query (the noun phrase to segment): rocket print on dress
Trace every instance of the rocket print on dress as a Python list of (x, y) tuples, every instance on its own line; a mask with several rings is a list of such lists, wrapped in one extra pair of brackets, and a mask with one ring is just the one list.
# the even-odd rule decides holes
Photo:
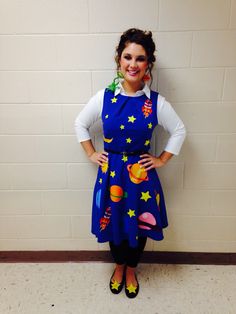
[(100, 220), (100, 231), (104, 230), (108, 225), (110, 221), (111, 211), (111, 207), (108, 207), (105, 212), (104, 217), (103, 216)]
[(146, 119), (152, 112), (152, 101), (148, 99), (147, 99), (144, 104), (142, 108), (142, 111)]

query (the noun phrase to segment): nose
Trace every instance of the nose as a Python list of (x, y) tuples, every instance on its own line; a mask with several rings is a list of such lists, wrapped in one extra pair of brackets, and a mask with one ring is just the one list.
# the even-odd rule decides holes
[(137, 67), (136, 60), (134, 59), (132, 59), (130, 63), (130, 65), (132, 68), (136, 68)]

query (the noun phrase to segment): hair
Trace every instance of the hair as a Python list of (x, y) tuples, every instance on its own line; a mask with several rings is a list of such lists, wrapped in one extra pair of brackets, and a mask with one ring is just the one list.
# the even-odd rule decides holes
[(152, 74), (151, 72), (153, 67), (156, 60), (156, 58), (154, 54), (156, 47), (155, 49), (155, 44), (152, 37), (152, 32), (150, 31), (145, 31), (135, 28), (130, 28), (121, 35), (119, 43), (117, 47), (116, 48), (116, 54), (115, 59), (117, 66), (117, 71), (119, 68), (119, 61), (121, 57), (123, 51), (129, 43), (135, 43), (142, 46), (146, 52), (147, 55), (148, 67), (150, 74), (152, 80)]

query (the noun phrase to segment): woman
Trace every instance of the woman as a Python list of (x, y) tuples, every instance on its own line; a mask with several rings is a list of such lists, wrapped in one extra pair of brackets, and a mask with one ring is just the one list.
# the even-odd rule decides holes
[[(91, 161), (99, 165), (97, 178), (94, 189), (92, 212), (92, 232), (97, 238), (97, 242), (108, 242), (116, 265), (110, 280), (110, 291), (117, 294), (121, 291), (124, 284), (127, 297), (132, 298), (136, 297), (139, 291), (139, 285), (135, 271), (146, 243), (148, 237), (155, 240), (163, 240), (163, 234), (162, 229), (168, 226), (164, 197), (160, 182), (155, 168), (163, 167), (173, 155), (178, 155), (185, 137), (186, 132), (183, 123), (165, 98), (156, 92), (152, 91), (146, 83), (152, 76), (151, 70), (155, 61), (155, 45), (152, 38), (152, 33), (133, 28), (122, 34), (116, 52), (116, 57), (118, 76), (108, 88), (102, 90), (92, 97), (88, 103), (77, 117), (75, 125), (78, 139)], [(167, 145), (159, 156), (153, 156), (149, 152), (152, 134), (156, 124), (162, 125), (170, 135)], [(104, 151), (96, 152), (91, 140), (88, 129), (101, 117), (103, 126)]]

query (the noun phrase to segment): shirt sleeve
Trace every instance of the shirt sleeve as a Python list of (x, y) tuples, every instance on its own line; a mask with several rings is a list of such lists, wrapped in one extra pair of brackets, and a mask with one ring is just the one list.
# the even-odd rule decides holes
[(184, 124), (171, 105), (168, 101), (167, 102), (164, 96), (158, 95), (157, 113), (158, 123), (160, 125), (170, 134), (168, 141), (164, 150), (171, 153), (175, 155), (178, 155), (181, 149), (183, 143), (186, 136), (186, 130)]
[(74, 126), (75, 126), (75, 130), (78, 142), (82, 142), (91, 139), (90, 133), (89, 130), (92, 125), (101, 118), (102, 107), (103, 103), (104, 94), (104, 90), (101, 90), (94, 95), (84, 107), (81, 112), (80, 112), (76, 118)]

